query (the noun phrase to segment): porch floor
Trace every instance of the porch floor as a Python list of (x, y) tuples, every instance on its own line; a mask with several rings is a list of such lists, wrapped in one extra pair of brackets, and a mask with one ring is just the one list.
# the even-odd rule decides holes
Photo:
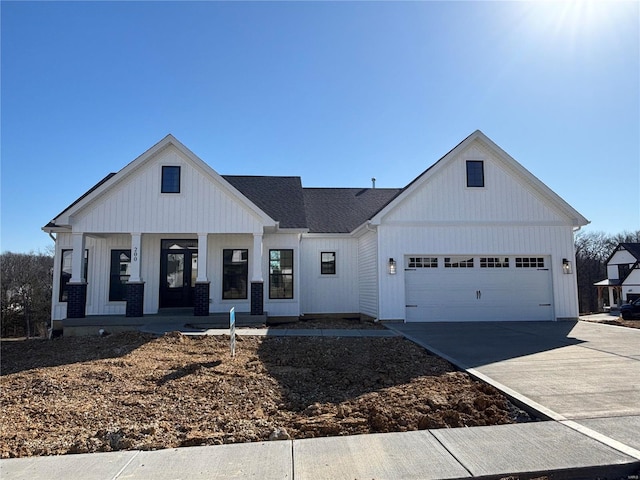
[[(101, 329), (106, 333), (117, 333), (125, 331), (142, 331), (148, 333), (161, 334), (172, 331), (191, 332), (201, 332), (209, 329), (222, 328), (229, 328), (229, 313), (211, 313), (207, 316), (194, 316), (191, 309), (187, 311), (162, 312), (158, 314), (151, 314), (140, 317), (130, 317), (115, 315), (88, 316), (84, 318), (62, 320), (64, 336), (93, 335), (98, 335)], [(267, 322), (267, 314), (261, 315), (252, 315), (247, 312), (235, 312), (236, 327), (264, 327)]]

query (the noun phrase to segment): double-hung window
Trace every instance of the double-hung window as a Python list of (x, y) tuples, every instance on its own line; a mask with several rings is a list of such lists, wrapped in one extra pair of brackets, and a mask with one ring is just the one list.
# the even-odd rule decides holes
[[(60, 283), (59, 290), (59, 302), (67, 302), (68, 298), (68, 284), (72, 276), (72, 258), (73, 250), (69, 249), (62, 250), (61, 261)], [(84, 278), (87, 279), (88, 273), (88, 250), (85, 249), (84, 256)]]
[(109, 289), (109, 301), (122, 301), (126, 300), (126, 284), (130, 278), (131, 262), (131, 249), (119, 249), (117, 250), (111, 250), (110, 288)]
[(294, 282), (293, 259), (293, 249), (288, 249), (274, 250), (269, 250), (269, 299), (292, 299), (294, 294), (293, 289)]
[(247, 299), (248, 266), (248, 249), (223, 249), (223, 286), (222, 299)]
[(321, 252), (321, 275), (336, 275), (336, 252)]

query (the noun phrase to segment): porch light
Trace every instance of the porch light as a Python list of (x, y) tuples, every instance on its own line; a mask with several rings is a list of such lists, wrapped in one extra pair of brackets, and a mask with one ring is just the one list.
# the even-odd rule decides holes
[(395, 275), (396, 273), (396, 262), (393, 258), (389, 258), (388, 265), (388, 273), (391, 275)]
[(571, 263), (568, 259), (564, 258), (563, 257), (562, 265), (562, 269), (564, 274), (571, 274), (572, 272), (572, 268)]

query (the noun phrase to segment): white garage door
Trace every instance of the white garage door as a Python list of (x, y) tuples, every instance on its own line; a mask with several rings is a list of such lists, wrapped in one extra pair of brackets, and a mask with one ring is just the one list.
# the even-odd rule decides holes
[(488, 256), (405, 256), (406, 322), (452, 321), (484, 321), (553, 320), (553, 294), (549, 257), (500, 255)]

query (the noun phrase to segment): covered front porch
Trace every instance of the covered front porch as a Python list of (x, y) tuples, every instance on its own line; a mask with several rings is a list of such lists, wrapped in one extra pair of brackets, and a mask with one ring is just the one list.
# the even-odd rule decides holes
[[(594, 284), (597, 289), (597, 296), (598, 308), (600, 312), (607, 310), (617, 310), (622, 304), (622, 286), (620, 280), (616, 279), (606, 279)], [(606, 298), (604, 297), (606, 292)]]
[[(58, 254), (62, 261), (57, 266), (55, 289), (62, 293), (54, 297), (54, 328), (61, 328), (59, 320), (65, 320), (65, 326), (74, 324), (73, 320), (123, 317), (132, 319), (153, 316), (167, 317), (179, 310), (180, 316), (203, 317), (228, 312), (231, 307), (259, 318), (265, 314), (263, 269), (268, 267), (263, 255), (263, 234), (221, 234), (217, 233), (191, 234), (136, 233), (128, 234), (73, 234), (59, 234), (57, 244)], [(144, 324), (146, 320), (132, 321), (120, 324)]]

